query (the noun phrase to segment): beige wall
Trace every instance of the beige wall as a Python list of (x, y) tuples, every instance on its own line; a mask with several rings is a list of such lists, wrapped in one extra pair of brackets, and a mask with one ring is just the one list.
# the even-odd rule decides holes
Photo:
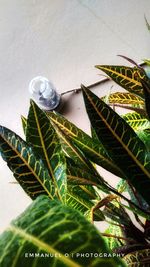
[[(15, 131), (23, 136), (20, 121), (20, 114), (27, 115), (29, 103), (28, 85), (30, 80), (35, 76), (42, 75), (52, 80), (60, 92), (62, 92), (78, 86), (82, 83), (87, 85), (100, 79), (98, 70), (94, 69), (94, 64), (127, 64), (124, 60), (115, 56), (118, 54), (123, 54), (139, 62), (144, 58), (150, 57), (150, 34), (146, 28), (144, 18), (145, 13), (150, 22), (150, 0), (144, 0), (54, 0), (0, 0), (0, 94), (0, 123)], [(14, 180), (5, 163), (0, 158), (0, 231), (8, 224), (11, 219), (22, 211), (30, 202), (30, 200), (18, 185), (9, 183)], [(81, 94), (71, 95), (66, 96), (64, 115), (81, 127), (88, 132), (89, 127), (87, 118), (85, 113)], [(95, 94), (102, 95), (111, 87), (110, 82), (109, 84), (94, 89)]]

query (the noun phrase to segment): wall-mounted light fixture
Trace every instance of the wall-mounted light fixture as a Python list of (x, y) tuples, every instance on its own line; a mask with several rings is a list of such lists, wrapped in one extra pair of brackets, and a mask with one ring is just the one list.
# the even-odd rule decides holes
[(29, 91), (32, 99), (39, 105), (41, 109), (46, 110), (53, 110), (57, 108), (59, 106), (61, 98), (61, 95), (58, 94), (54, 85), (46, 78), (42, 76), (38, 76), (34, 78), (33, 78), (30, 83), (29, 86)]

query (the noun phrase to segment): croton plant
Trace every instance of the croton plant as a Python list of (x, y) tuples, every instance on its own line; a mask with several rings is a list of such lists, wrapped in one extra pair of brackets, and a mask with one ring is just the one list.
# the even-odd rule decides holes
[[(42, 110), (31, 100), (28, 118), (22, 117), (23, 128), (25, 136), (25, 141), (12, 131), (2, 126), (0, 128), (0, 152), (17, 181), (33, 202), (16, 220), (12, 221), (9, 227), (0, 235), (0, 267), (12, 267), (39, 267), (43, 266), (50, 267), (61, 267), (65, 266), (76, 267), (86, 266), (91, 267), (105, 266), (109, 267), (136, 266), (150, 266), (150, 158), (150, 80), (143, 68), (137, 65), (130, 67), (122, 66), (98, 65), (97, 68), (103, 71), (122, 87), (124, 91), (110, 94), (106, 97), (100, 98), (82, 85), (82, 91), (87, 112), (91, 126), (91, 137), (57, 112), (46, 112)], [(116, 188), (109, 184), (97, 168), (98, 165), (109, 172), (109, 177), (113, 174), (119, 178)], [(95, 221), (104, 221), (107, 226), (106, 232), (93, 226)], [(121, 116), (114, 109), (115, 105), (128, 109), (128, 113)]]

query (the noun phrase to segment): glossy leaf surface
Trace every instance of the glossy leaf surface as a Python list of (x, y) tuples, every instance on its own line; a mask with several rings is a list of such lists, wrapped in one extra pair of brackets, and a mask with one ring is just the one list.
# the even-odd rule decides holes
[(42, 159), (47, 169), (57, 191), (58, 198), (61, 200), (65, 201), (65, 197), (67, 188), (66, 167), (65, 157), (58, 137), (55, 130), (51, 124), (45, 113), (32, 101), (31, 102), (27, 121), (26, 134), (26, 139), (28, 143), (31, 143), (34, 148), (36, 152)]
[[(80, 186), (76, 185), (78, 186), (68, 186), (67, 197), (67, 205), (81, 212), (87, 218), (89, 218), (92, 211), (92, 207), (94, 207), (95, 203), (91, 200), (95, 200), (96, 202), (97, 197), (94, 193), (91, 186)], [(94, 220), (99, 221), (104, 220), (104, 218), (105, 218), (103, 214), (100, 210), (96, 210), (94, 213)]]
[(123, 66), (104, 65), (98, 65), (95, 67), (103, 71), (117, 83), (128, 91), (141, 97), (142, 98), (144, 98), (143, 90), (142, 85), (140, 79), (144, 78), (144, 73), (140, 68), (134, 67), (134, 68)]
[(76, 143), (76, 144), (84, 153), (86, 157), (87, 157), (93, 162), (99, 165), (118, 176), (122, 176), (122, 173), (121, 173), (119, 168), (114, 164), (106, 152), (102, 145), (100, 145), (100, 142), (95, 142), (92, 138), (77, 127), (72, 123), (62, 116), (58, 114), (50, 112), (48, 115), (51, 121), (57, 126)]
[(149, 193), (150, 181), (150, 157), (144, 144), (138, 137), (131, 127), (116, 113), (106, 104), (90, 91), (83, 86), (83, 91), (87, 112), (89, 116), (92, 125), (96, 132), (98, 137), (104, 146), (105, 147), (116, 164), (118, 164), (124, 173), (126, 177), (137, 190), (144, 198), (150, 205), (150, 197)]
[(31, 147), (24, 141), (20, 137), (10, 130), (6, 128), (1, 126), (0, 129), (0, 150), (3, 158), (7, 163), (8, 166), (13, 173), (14, 176), (25, 191), (32, 199), (34, 199), (41, 194), (47, 194), (51, 199), (56, 198), (56, 192), (50, 177), (48, 171), (45, 166), (41, 159), (36, 155)]
[(51, 267), (78, 267), (87, 266), (92, 267), (96, 266), (103, 267), (105, 266), (110, 267), (123, 267), (124, 265), (119, 258), (114, 257), (110, 258), (89, 256), (91, 257), (81, 257), (81, 253), (92, 253), (93, 256), (96, 253), (103, 255), (103, 253), (110, 253), (110, 252), (104, 241), (95, 227), (76, 211), (55, 201), (50, 201), (48, 197), (44, 196), (40, 196), (17, 220), (13, 221), (6, 231), (0, 236), (0, 266), (6, 267), (10, 266), (17, 267), (23, 266), (24, 267), (44, 267), (42, 266)]

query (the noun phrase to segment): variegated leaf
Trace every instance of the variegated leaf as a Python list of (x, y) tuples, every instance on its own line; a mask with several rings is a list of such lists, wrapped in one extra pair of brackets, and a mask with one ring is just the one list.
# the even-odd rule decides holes
[(111, 108), (85, 87), (82, 87), (86, 106), (87, 112), (89, 116), (92, 126), (95, 130), (99, 139), (102, 143), (109, 154), (116, 164), (118, 164), (122, 171), (125, 175), (127, 180), (130, 182), (150, 205), (150, 196), (149, 192), (150, 182), (150, 156), (147, 152), (147, 149), (142, 141), (138, 137), (131, 127), (115, 112)]
[(133, 113), (128, 113), (122, 116), (123, 118), (130, 126), (131, 127), (136, 131), (140, 131), (148, 128), (149, 126), (150, 128), (150, 122), (145, 116), (140, 114), (136, 112), (131, 112)]
[(24, 141), (20, 137), (10, 130), (4, 127), (0, 126), (0, 151), (3, 158), (7, 163), (14, 176), (25, 191), (29, 196), (33, 199), (42, 194), (47, 194), (51, 199), (56, 198), (56, 189), (53, 184), (50, 177), (47, 169), (41, 159), (34, 152), (31, 146), (30, 146)]
[[(91, 200), (96, 200), (97, 197), (93, 191), (91, 186), (87, 185), (89, 186), (68, 186), (67, 197), (67, 205), (79, 211), (83, 214), (88, 218), (90, 217), (92, 207), (94, 206), (94, 202)], [(105, 217), (104, 217), (103, 213), (99, 210), (95, 210), (94, 213), (94, 220), (97, 221), (104, 220)]]
[(109, 103), (119, 104), (123, 104), (138, 105), (144, 105), (144, 101), (139, 97), (131, 93), (117, 92), (110, 94), (108, 98)]
[(113, 162), (108, 155), (102, 145), (100, 145), (100, 142), (95, 142), (90, 136), (85, 133), (80, 129), (70, 122), (65, 118), (59, 114), (54, 113), (49, 111), (48, 115), (50, 119), (54, 124), (60, 128), (62, 132), (71, 138), (71, 139), (84, 153), (86, 157), (87, 157), (93, 162), (99, 165), (118, 176), (122, 177), (122, 173), (117, 165), (113, 163)]
[(66, 165), (65, 157), (58, 137), (54, 128), (47, 117), (47, 116), (44, 111), (42, 111), (32, 100), (31, 103), (27, 120), (26, 135), (26, 139), (28, 143), (31, 143), (34, 148), (36, 152), (42, 159), (45, 165), (49, 172), (49, 174), (56, 189), (57, 193), (59, 199), (65, 201), (66, 192), (67, 188)]
[(149, 267), (150, 265), (150, 249), (145, 249), (136, 251), (133, 252), (128, 254), (123, 258), (126, 263), (128, 267)]
[(98, 65), (95, 67), (103, 71), (109, 76), (117, 83), (131, 93), (135, 94), (139, 96), (143, 99), (144, 97), (143, 90), (141, 82), (141, 79), (145, 77), (145, 72), (139, 68), (135, 67), (134, 68), (130, 67), (122, 66), (104, 65)]
[(48, 197), (44, 196), (40, 196), (14, 221), (11, 224), (0, 237), (0, 266), (3, 267), (76, 267), (105, 267), (103, 266), (112, 267), (121, 267), (126, 266), (119, 257), (105, 257), (104, 253), (111, 255), (111, 251), (107, 246), (104, 240), (94, 226), (90, 223), (78, 212), (70, 207), (64, 205), (59, 201), (50, 201)]
[[(108, 233), (108, 237), (105, 237), (106, 242), (110, 248), (112, 250), (113, 250), (124, 245), (125, 245), (125, 241), (123, 239), (115, 238), (118, 237), (123, 237), (123, 235), (122, 228), (119, 226), (112, 224), (111, 223), (105, 232), (107, 235)], [(109, 236), (110, 233), (110, 238)]]

